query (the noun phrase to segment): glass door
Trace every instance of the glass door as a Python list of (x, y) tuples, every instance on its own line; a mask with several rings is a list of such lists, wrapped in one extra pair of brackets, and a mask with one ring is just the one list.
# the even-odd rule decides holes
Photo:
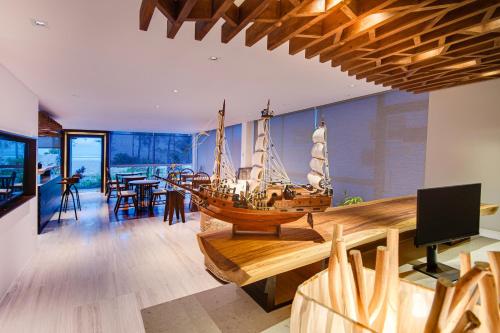
[(77, 185), (79, 190), (102, 191), (104, 158), (104, 140), (103, 136), (85, 135), (77, 135), (73, 134), (68, 136), (68, 175), (72, 176), (77, 175), (81, 176), (80, 181)]

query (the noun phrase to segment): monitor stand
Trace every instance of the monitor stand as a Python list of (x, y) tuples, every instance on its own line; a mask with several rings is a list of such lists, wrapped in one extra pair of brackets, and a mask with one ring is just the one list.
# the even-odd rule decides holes
[(437, 279), (441, 277), (454, 281), (458, 280), (460, 274), (459, 270), (449, 266), (437, 262), (437, 245), (431, 245), (427, 247), (427, 263), (417, 265), (413, 266), (413, 269), (420, 272)]

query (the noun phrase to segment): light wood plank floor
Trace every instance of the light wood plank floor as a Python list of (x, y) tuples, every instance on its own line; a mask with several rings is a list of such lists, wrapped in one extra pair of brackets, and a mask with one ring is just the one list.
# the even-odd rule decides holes
[(81, 195), (83, 208), (76, 223), (69, 211), (60, 226), (55, 225), (50, 231), (39, 236), (39, 250), (9, 292), (0, 303), (0, 332), (66, 332), (144, 332), (140, 309), (212, 288), (221, 285), (204, 268), (203, 257), (198, 248), (195, 236), (199, 229), (198, 214), (187, 214), (187, 223), (170, 225), (162, 222), (162, 216), (116, 221), (113, 216), (110, 221), (108, 205), (99, 193), (86, 193)]

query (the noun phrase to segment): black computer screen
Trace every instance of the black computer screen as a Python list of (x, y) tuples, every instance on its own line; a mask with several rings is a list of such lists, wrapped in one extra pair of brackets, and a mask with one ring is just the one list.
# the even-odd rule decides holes
[(454, 186), (424, 189), (417, 190), (417, 229), (415, 239), (415, 246), (437, 244), (467, 237), (479, 234), (481, 184), (470, 184)]

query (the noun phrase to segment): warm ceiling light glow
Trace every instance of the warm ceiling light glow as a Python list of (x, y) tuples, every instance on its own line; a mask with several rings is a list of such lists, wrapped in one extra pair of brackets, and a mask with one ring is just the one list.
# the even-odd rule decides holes
[(412, 61), (420, 61), (424, 60), (440, 55), (444, 49), (444, 46), (440, 47), (438, 47), (438, 48), (427, 51), (420, 54), (418, 54), (413, 57), (412, 56)]
[(176, 89), (175, 90), (174, 88), (173, 93), (178, 93), (180, 91)]
[(220, 60), (219, 59), (219, 58), (215, 56), (211, 56), (209, 59), (209, 60), (214, 61)]
[(461, 69), (466, 68), (477, 65), (477, 60), (469, 60), (471, 61), (467, 61), (444, 67), (441, 69), (450, 70)]
[(49, 24), (45, 21), (38, 19), (32, 19), (33, 26), (34, 25), (38, 27), (47, 27), (48, 25)]
[(361, 20), (358, 30), (360, 32), (369, 29), (374, 26), (384, 21), (393, 16), (393, 14), (389, 13), (376, 13), (369, 15)]
[(325, 4), (326, 10), (328, 10), (335, 6), (336, 6), (341, 3), (345, 1), (343, 0), (327, 0)]
[(444, 49), (444, 45), (443, 47), (439, 47), (416, 55), (414, 56), (409, 56), (396, 61), (395, 62), (396, 64), (403, 65), (407, 65), (416, 62), (421, 61), (440, 55)]
[(466, 30), (467, 32), (478, 33), (484, 33), (492, 31), (497, 29), (500, 28), (500, 19), (496, 19), (487, 23), (483, 23), (472, 27)]
[(350, 84), (349, 86), (350, 88), (354, 88), (355, 86), (355, 84)]
[(498, 75), (500, 74), (500, 70), (495, 70), (493, 71), (485, 72), (480, 74), (481, 77), (485, 77), (489, 76)]

